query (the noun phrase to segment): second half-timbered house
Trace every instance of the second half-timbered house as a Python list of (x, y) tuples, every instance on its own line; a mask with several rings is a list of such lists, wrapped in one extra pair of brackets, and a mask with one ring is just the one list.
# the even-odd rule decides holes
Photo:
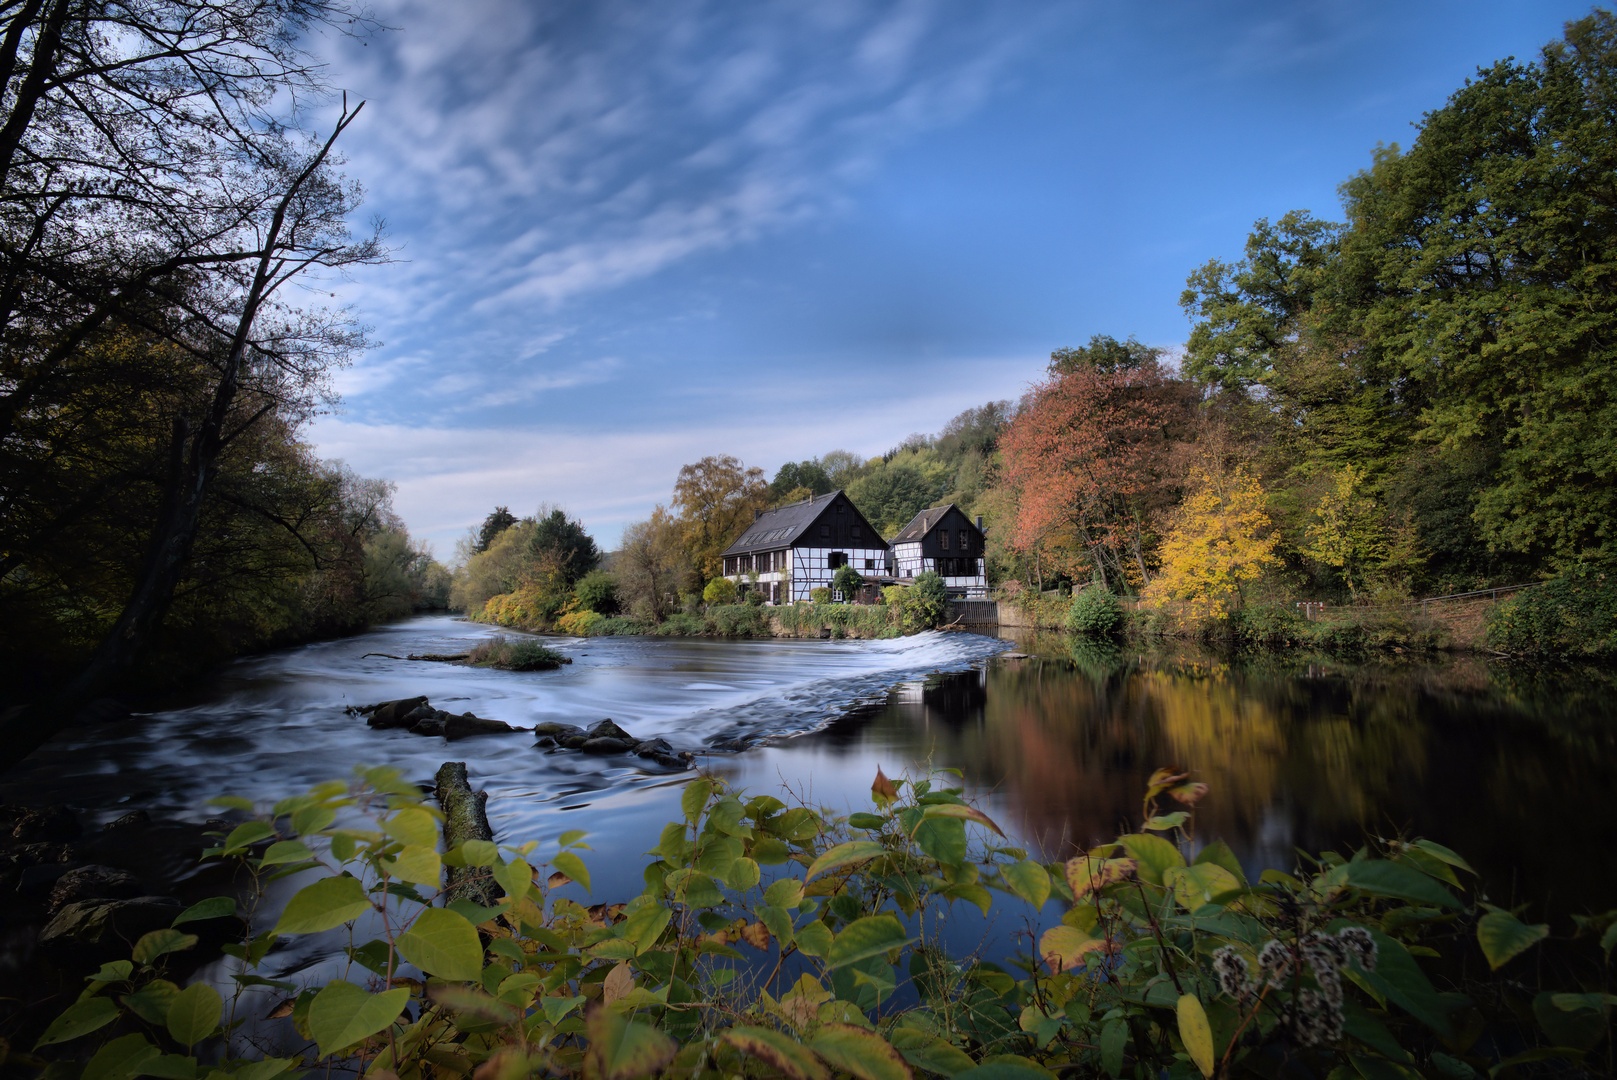
[(915, 516), (891, 541), (896, 576), (902, 579), (912, 579), (920, 573), (931, 571), (941, 575), (951, 596), (966, 598), (986, 597), (985, 537), (980, 518), (973, 522), (953, 504), (926, 510)]
[(810, 589), (831, 586), (836, 569), (849, 564), (865, 578), (886, 574), (889, 546), (841, 490), (761, 513), (723, 554), (723, 576), (735, 581), (743, 592), (756, 587), (770, 604), (810, 600)]

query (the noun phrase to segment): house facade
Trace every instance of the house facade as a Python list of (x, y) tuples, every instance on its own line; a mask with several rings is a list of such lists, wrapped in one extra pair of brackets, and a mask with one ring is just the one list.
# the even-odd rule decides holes
[(812, 588), (831, 588), (833, 575), (843, 565), (850, 565), (865, 578), (886, 574), (890, 547), (840, 490), (762, 513), (723, 554), (723, 576), (735, 581), (742, 592), (755, 588), (763, 592), (765, 601), (774, 605), (809, 600)]
[(920, 573), (934, 571), (942, 577), (950, 595), (962, 598), (982, 598), (987, 596), (985, 556), (985, 535), (979, 519), (974, 523), (954, 505), (925, 510), (912, 519), (891, 541), (896, 576), (902, 579), (912, 579)]

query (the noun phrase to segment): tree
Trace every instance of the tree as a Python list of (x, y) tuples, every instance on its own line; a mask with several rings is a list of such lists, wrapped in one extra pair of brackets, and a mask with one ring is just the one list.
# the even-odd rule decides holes
[(487, 516), (478, 532), (472, 551), (476, 553), (486, 552), (495, 537), (508, 528), (516, 524), (518, 519), (504, 506), (496, 506), (495, 510)]
[(1089, 576), (1090, 565), (1109, 577), (1141, 586), (1149, 582), (1153, 516), (1175, 499), (1177, 481), (1166, 472), (1168, 446), (1191, 416), (1192, 390), (1155, 361), (1136, 367), (1105, 371), (1085, 365), (1034, 386), (1027, 402), (1001, 440), (1006, 481), (1018, 497), (1012, 544), (1022, 552), (1037, 552), (1068, 577)]
[(728, 578), (722, 577), (717, 577), (707, 583), (702, 594), (702, 598), (705, 603), (712, 605), (726, 605), (734, 603), (737, 595), (737, 588), (735, 582)]
[(1224, 618), (1233, 599), (1239, 601), (1243, 584), (1257, 579), (1281, 562), (1275, 552), (1280, 536), (1272, 529), (1261, 485), (1242, 465), (1227, 468), (1207, 454), (1189, 473), (1185, 498), (1171, 513), (1169, 529), (1160, 549), (1161, 571), (1144, 592), (1147, 599), (1182, 601), (1193, 618)]
[(1054, 350), (1047, 370), (1052, 377), (1089, 369), (1105, 374), (1134, 370), (1159, 363), (1165, 352), (1161, 349), (1144, 345), (1132, 336), (1125, 342), (1119, 342), (1110, 335), (1093, 335), (1086, 346), (1079, 348), (1064, 347)]
[(647, 521), (630, 525), (624, 530), (622, 542), (614, 564), (623, 601), (636, 616), (660, 624), (678, 606), (680, 584), (691, 574), (690, 557), (684, 542), (685, 531), (681, 522), (658, 504)]
[(574, 595), (580, 609), (604, 615), (616, 615), (620, 610), (616, 577), (606, 570), (596, 569), (584, 575), (577, 583), (574, 589)]
[(829, 475), (823, 465), (816, 458), (798, 462), (786, 462), (777, 472), (769, 488), (770, 497), (777, 505), (796, 500), (789, 497), (806, 488), (811, 498), (827, 493), (833, 490)]
[(1339, 570), (1352, 598), (1357, 598), (1359, 586), (1363, 585), (1367, 574), (1384, 560), (1388, 552), (1387, 536), (1379, 507), (1366, 490), (1364, 471), (1345, 466), (1328, 475), (1329, 487), (1317, 502), (1313, 518), (1307, 528), (1302, 554)]
[(528, 556), (532, 565), (528, 572), (532, 584), (543, 584), (556, 591), (570, 591), (575, 583), (597, 567), (600, 561), (600, 551), (579, 520), (569, 519), (561, 508), (552, 508), (548, 514), (540, 514), (528, 542)]
[(848, 497), (879, 532), (891, 536), (918, 513), (936, 503), (943, 494), (950, 478), (929, 448), (923, 460), (920, 455), (904, 453), (887, 462), (877, 461), (846, 489)]
[(844, 603), (853, 603), (864, 583), (862, 576), (850, 565), (845, 564), (838, 568), (833, 576), (832, 585), (833, 590), (841, 594)]
[[(200, 528), (231, 447), (273, 419), (295, 426), (326, 396), (326, 372), (363, 346), (363, 337), (342, 312), (288, 303), (286, 286), (312, 270), (377, 262), (385, 256), (376, 235), (355, 240), (346, 224), (360, 194), (333, 172), (333, 145), (360, 110), (345, 106), (326, 139), (302, 146), (298, 115), (283, 110), (319, 88), (316, 69), (295, 43), (311, 24), (347, 20), (347, 8), (314, 0), (263, 4), (237, 0), (151, 0), (133, 5), (71, 0), (22, 0), (1, 10), (0, 73), (6, 111), (0, 141), (0, 439), (1, 490), (20, 491), (72, 432), (51, 424), (100, 342), (134, 335), (150, 357), (183, 357), (136, 374), (141, 381), (171, 370), (202, 377), (190, 392), (163, 394), (171, 408), (162, 442), (161, 497), (145, 539), (145, 549), (114, 624), (77, 675), (48, 701), (36, 700), (0, 722), (8, 765), (42, 742), (78, 705), (126, 679), (159, 634), (195, 553)], [(67, 521), (94, 492), (81, 492), (61, 509)], [(43, 521), (42, 533), (63, 529), (61, 519)]]
[(722, 553), (769, 504), (769, 491), (761, 469), (745, 466), (733, 455), (708, 456), (681, 468), (674, 489), (673, 507), (677, 512), (692, 570), (698, 578), (697, 587), (722, 573)]
[(831, 490), (846, 489), (863, 471), (867, 462), (864, 457), (850, 451), (838, 449), (830, 451), (819, 458), (820, 463), (827, 475)]

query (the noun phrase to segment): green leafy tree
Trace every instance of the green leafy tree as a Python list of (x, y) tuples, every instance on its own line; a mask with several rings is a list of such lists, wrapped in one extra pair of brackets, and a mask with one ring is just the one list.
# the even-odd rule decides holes
[(832, 580), (832, 588), (842, 596), (843, 602), (851, 603), (856, 599), (859, 590), (863, 585), (864, 581), (861, 575), (850, 565), (845, 564), (836, 570)]
[(517, 523), (518, 519), (504, 506), (497, 506), (485, 519), (477, 534), (473, 549), (474, 553), (486, 552), (496, 537), (506, 529)]
[(594, 569), (584, 575), (574, 587), (574, 597), (580, 609), (604, 615), (614, 615), (620, 611), (616, 578), (606, 570)]
[(769, 487), (770, 498), (777, 503), (796, 501), (792, 496), (805, 489), (811, 497), (822, 495), (833, 490), (829, 474), (818, 459), (808, 459), (800, 462), (787, 462), (777, 472)]
[(1053, 351), (1047, 371), (1050, 375), (1057, 376), (1088, 368), (1106, 374), (1137, 369), (1158, 363), (1164, 354), (1163, 350), (1145, 345), (1132, 336), (1125, 342), (1120, 342), (1109, 335), (1096, 334), (1083, 348), (1064, 347)]
[(705, 603), (719, 605), (734, 604), (737, 594), (736, 584), (730, 578), (718, 577), (708, 582), (703, 591), (702, 598)]

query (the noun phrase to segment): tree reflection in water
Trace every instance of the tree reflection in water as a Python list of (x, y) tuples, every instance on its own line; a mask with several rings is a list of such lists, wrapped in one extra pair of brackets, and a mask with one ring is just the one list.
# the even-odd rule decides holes
[(1534, 671), (1471, 658), (1415, 662), (1396, 657), (1357, 664), (1321, 658), (1273, 657), (1234, 659), (1196, 651), (1143, 653), (1056, 638), (1024, 640), (1028, 658), (994, 660), (984, 670), (936, 675), (895, 689), (885, 701), (846, 715), (812, 740), (849, 749), (859, 745), (962, 771), (972, 790), (990, 791), (1000, 814), (1050, 859), (1137, 825), (1141, 794), (1150, 771), (1165, 764), (1190, 767), (1213, 788), (1196, 815), (1199, 833), (1229, 841), (1250, 870), (1294, 865), (1297, 848), (1355, 847), (1365, 835), (1424, 835), (1461, 851), (1481, 870), (1494, 899), (1548, 901), (1555, 911), (1604, 910), (1617, 900), (1617, 862), (1585, 857), (1617, 842), (1617, 811), (1610, 796), (1617, 749), (1612, 676), (1597, 671)]

